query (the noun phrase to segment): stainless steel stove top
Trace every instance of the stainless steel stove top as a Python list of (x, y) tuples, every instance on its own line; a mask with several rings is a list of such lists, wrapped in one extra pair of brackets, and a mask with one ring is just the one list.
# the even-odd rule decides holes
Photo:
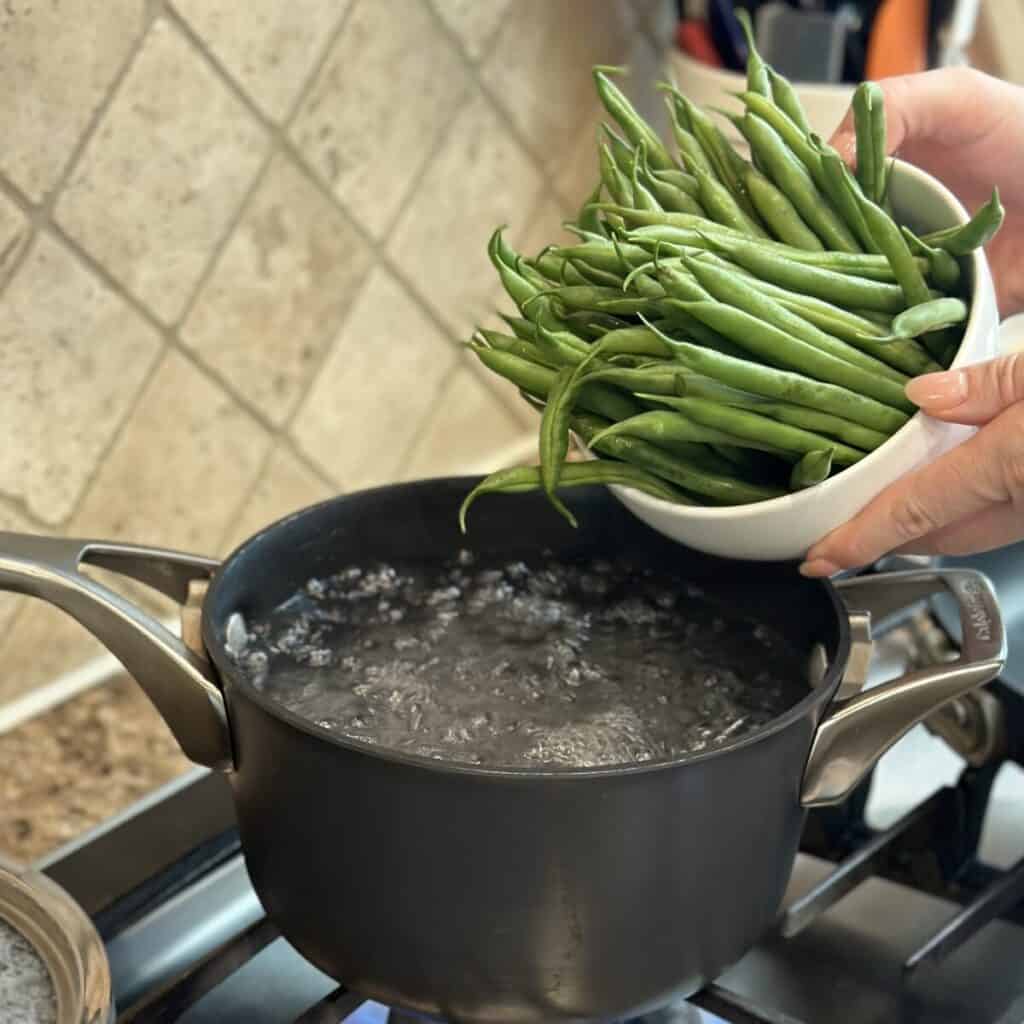
[[(866, 809), (809, 823), (805, 847), (796, 864), (779, 928), (705, 993), (634, 1024), (1024, 1024), (1024, 833), (1024, 773), (992, 756), (971, 767), (944, 742), (920, 727), (882, 760)], [(302, 959), (266, 921), (244, 871), (225, 780), (198, 770), (41, 866), (91, 913), (107, 946), (121, 1021), (173, 1024), (385, 1024), (389, 1011), (347, 992)], [(872, 681), (895, 674), (909, 658), (940, 657), (930, 619), (888, 633), (879, 645)], [(977, 840), (983, 817), (988, 846), (1000, 848), (995, 869), (972, 855), (957, 861), (958, 843)], [(967, 716), (950, 735), (971, 746), (994, 722), (1007, 731), (998, 717), (978, 724)], [(971, 801), (980, 793), (984, 816)], [(991, 798), (1003, 786), (1001, 801)]]

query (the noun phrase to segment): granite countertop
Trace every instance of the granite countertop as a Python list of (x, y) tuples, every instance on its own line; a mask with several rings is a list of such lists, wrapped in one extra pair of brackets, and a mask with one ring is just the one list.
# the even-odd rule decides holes
[(92, 689), (0, 736), (0, 853), (27, 863), (70, 841), (191, 767), (141, 688), (124, 674)]

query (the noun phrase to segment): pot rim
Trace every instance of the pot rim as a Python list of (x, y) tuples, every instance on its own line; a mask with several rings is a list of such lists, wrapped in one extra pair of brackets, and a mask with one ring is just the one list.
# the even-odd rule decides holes
[[(203, 642), (225, 694), (229, 683), (271, 716), (315, 739), (331, 746), (404, 767), (421, 769), (441, 774), (515, 781), (589, 779), (639, 775), (701, 763), (751, 747), (781, 732), (818, 708), (807, 752), (821, 716), (820, 711), (830, 703), (840, 683), (850, 655), (851, 637), (848, 613), (835, 587), (827, 580), (806, 581), (807, 585), (817, 586), (831, 606), (838, 625), (836, 653), (820, 682), (795, 704), (763, 726), (719, 747), (684, 756), (636, 763), (582, 767), (549, 766), (543, 767), (476, 765), (467, 762), (443, 760), (395, 750), (348, 737), (343, 737), (293, 712), (261, 691), (239, 671), (215, 627), (210, 609), (215, 603), (216, 592), (238, 559), (278, 528), (318, 509), (345, 499), (343, 494), (304, 508), (268, 525), (241, 543), (218, 567), (211, 580), (202, 616)], [(460, 476), (420, 480), (415, 484), (460, 484), (471, 487), (480, 477)], [(365, 490), (362, 494), (410, 486), (406, 483), (383, 485)], [(232, 732), (230, 701), (226, 701), (229, 728)]]

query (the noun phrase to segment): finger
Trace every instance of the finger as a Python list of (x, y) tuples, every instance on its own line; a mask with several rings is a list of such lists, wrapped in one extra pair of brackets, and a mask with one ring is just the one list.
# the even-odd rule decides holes
[(975, 516), (950, 525), (897, 549), (897, 553), (927, 555), (967, 555), (993, 550), (1024, 539), (1024, 509), (1009, 501), (992, 507)]
[(929, 415), (942, 420), (964, 424), (979, 425), (987, 423), (1013, 405), (1024, 400), (1024, 353), (1016, 352), (960, 369), (924, 375), (909, 382), (906, 388), (907, 397)]
[(930, 464), (890, 485), (856, 516), (811, 548), (801, 569), (805, 575), (820, 576), (872, 563), (884, 554), (1009, 500), (1024, 489), (1024, 448), (1022, 441), (1020, 406), (1004, 414), (978, 434)]

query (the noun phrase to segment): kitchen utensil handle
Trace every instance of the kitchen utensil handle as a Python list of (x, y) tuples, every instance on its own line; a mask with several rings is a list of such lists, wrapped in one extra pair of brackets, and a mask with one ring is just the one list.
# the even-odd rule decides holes
[(992, 680), (1001, 670), (1007, 657), (1007, 643), (994, 589), (984, 574), (968, 569), (936, 569), (873, 575), (844, 580), (835, 585), (849, 610), (870, 613), (873, 620), (889, 618), (902, 608), (923, 601), (942, 591), (950, 593), (958, 604), (963, 636), (958, 660), (913, 671), (890, 683), (870, 689), (845, 702), (837, 703), (818, 726), (804, 772), (801, 801), (806, 808), (837, 803), (849, 795), (883, 753), (910, 729), (948, 701)]
[(92, 564), (145, 583), (183, 604), (187, 598), (191, 580), (210, 578), (219, 564), (215, 560), (166, 550), (100, 541), (55, 538), (0, 532), (0, 588), (41, 599), (63, 610), (93, 634), (116, 657), (143, 688), (168, 725), (185, 754), (195, 762), (213, 768), (228, 769), (233, 764), (224, 698), (210, 665), (152, 617), (114, 591), (80, 572), (81, 564)]

